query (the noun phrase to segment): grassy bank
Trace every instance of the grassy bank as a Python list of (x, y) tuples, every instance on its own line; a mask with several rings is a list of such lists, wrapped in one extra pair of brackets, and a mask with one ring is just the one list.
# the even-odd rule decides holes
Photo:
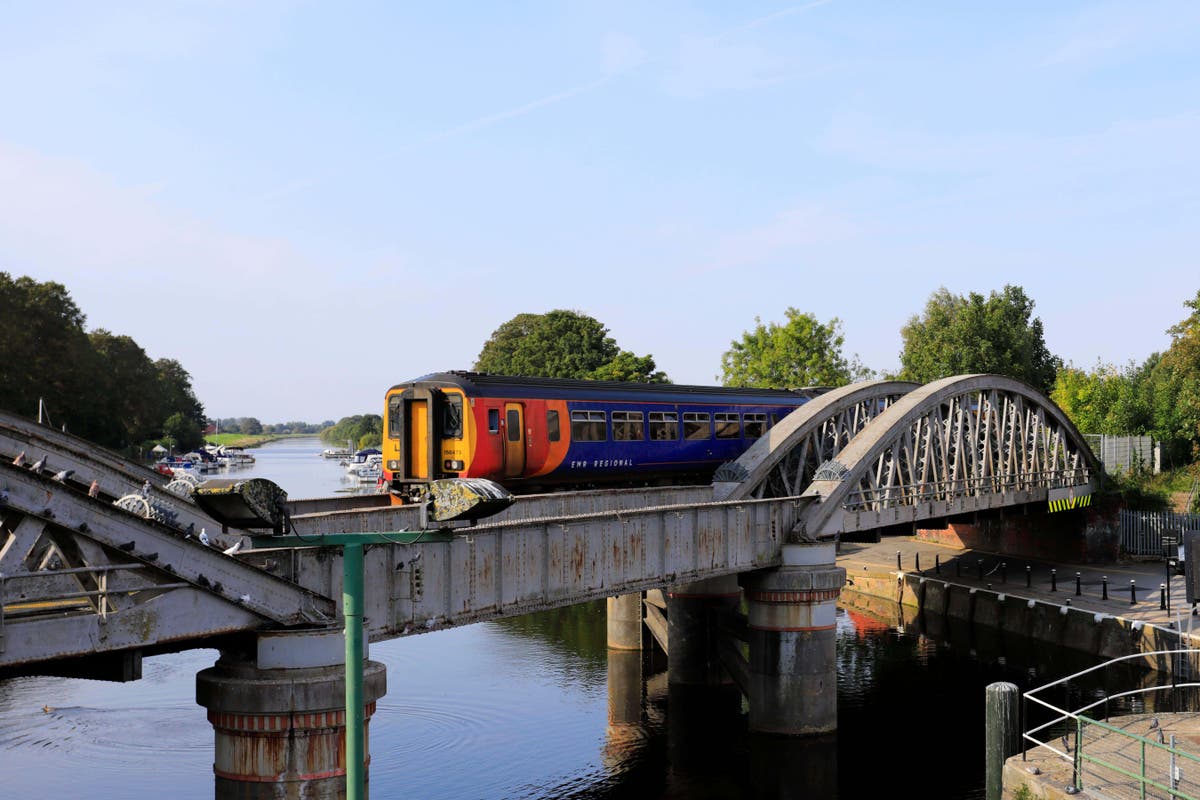
[(229, 447), (250, 448), (256, 447), (272, 441), (299, 436), (311, 436), (311, 434), (250, 435), (237, 433), (223, 433), (206, 436), (205, 440), (208, 444), (221, 445)]

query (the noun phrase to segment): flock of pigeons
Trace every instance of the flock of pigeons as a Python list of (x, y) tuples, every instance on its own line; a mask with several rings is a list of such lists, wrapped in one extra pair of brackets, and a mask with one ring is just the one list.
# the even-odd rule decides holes
[[(31, 464), (27, 464), (26, 452), (22, 451), (14, 458), (12, 465), (26, 468), (36, 474), (43, 475), (49, 473), (48, 454)], [(52, 480), (65, 484), (75, 475), (75, 469), (63, 469), (50, 476)], [(100, 490), (98, 480), (92, 480), (87, 493), (90, 498), (98, 498)], [(213, 546), (203, 526), (196, 538), (203, 546)], [(147, 479), (141, 488), (140, 494), (147, 499), (151, 496), (152, 486), (151, 481)], [(235, 555), (240, 549), (243, 542), (240, 538), (234, 545), (222, 551), (227, 555)], [(194, 524), (189, 524), (184, 535), (185, 539), (192, 538), (194, 531)]]

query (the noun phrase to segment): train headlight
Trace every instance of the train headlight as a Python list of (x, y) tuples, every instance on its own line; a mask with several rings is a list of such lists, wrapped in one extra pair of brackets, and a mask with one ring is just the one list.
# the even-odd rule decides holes
[(448, 471), (462, 471), (465, 467), (463, 460), (444, 460), (444, 469)]
[(399, 470), (400, 466), (400, 462), (397, 460), (389, 460), (387, 463), (387, 468), (391, 471), (395, 471)]

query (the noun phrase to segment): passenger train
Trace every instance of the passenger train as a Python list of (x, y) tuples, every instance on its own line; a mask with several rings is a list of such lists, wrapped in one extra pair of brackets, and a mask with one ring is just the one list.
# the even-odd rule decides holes
[(498, 376), (455, 371), (431, 374), (391, 387), (386, 393), (383, 444), (383, 479), (396, 497), (415, 499), (428, 481), (444, 478), (487, 478), (502, 484), (516, 494), (556, 488), (708, 482), (719, 465), (734, 459), (787, 414), (816, 395), (820, 389), (773, 390)]

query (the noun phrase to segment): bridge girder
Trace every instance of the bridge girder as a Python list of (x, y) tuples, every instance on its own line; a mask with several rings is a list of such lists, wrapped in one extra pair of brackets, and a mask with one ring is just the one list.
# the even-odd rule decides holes
[(773, 427), (738, 459), (720, 470), (717, 477), (728, 476), (737, 480), (714, 481), (714, 498), (718, 500), (798, 496), (806, 489), (819, 465), (835, 457), (874, 419), (904, 395), (916, 389), (919, 383), (880, 380), (850, 384), (822, 394), (795, 410)]
[(821, 465), (801, 496), (810, 499), (797, 527), (801, 538), (835, 537), (842, 533), (997, 507), (1044, 501), (1052, 489), (1073, 489), (1080, 494), (1090, 493), (1100, 473), (1099, 464), (1076, 428), (1053, 402), (1024, 382), (998, 375), (979, 374), (948, 377), (912, 390), (877, 415), (833, 458)]

